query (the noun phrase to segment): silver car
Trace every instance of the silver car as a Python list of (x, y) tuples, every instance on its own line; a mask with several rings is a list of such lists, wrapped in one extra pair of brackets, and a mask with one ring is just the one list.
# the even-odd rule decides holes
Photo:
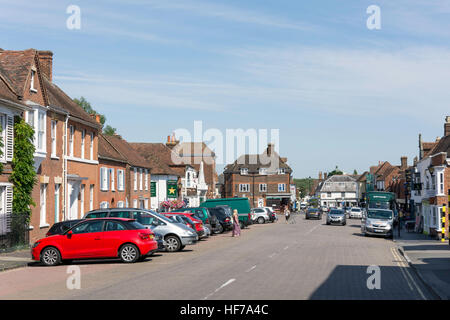
[(107, 208), (105, 209), (100, 209), (88, 212), (85, 216), (86, 219), (91, 218), (112, 217), (134, 219), (145, 226), (162, 235), (165, 241), (167, 251), (171, 252), (183, 250), (186, 245), (194, 245), (198, 240), (198, 235), (192, 229), (181, 223), (176, 223), (164, 216), (154, 211), (144, 209), (126, 208)]
[(388, 238), (393, 239), (393, 232), (394, 214), (392, 210), (384, 209), (373, 209), (369, 208), (364, 212), (363, 217), (361, 221), (361, 232), (364, 236), (371, 235), (381, 235)]
[(349, 218), (354, 219), (352, 218), (357, 218), (361, 219), (362, 217), (362, 209), (358, 207), (352, 207), (349, 214)]
[(344, 210), (340, 209), (336, 209), (332, 208), (327, 215), (326, 225), (335, 224), (347, 225), (346, 224), (346, 215)]
[(267, 210), (264, 208), (253, 208), (252, 210), (251, 208), (252, 221), (253, 223), (256, 222), (260, 224), (263, 224), (269, 221), (270, 219)]

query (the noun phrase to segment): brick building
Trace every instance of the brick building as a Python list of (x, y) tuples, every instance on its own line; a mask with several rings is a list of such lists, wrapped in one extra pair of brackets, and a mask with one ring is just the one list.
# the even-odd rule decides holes
[(290, 205), (290, 198), (291, 196), (289, 188), (293, 181), (291, 174), (292, 170), (287, 163), (287, 158), (282, 158), (275, 152), (273, 144), (269, 144), (267, 148), (262, 154), (254, 155), (242, 155), (232, 164), (226, 166), (223, 173), (224, 178), (222, 198), (239, 197), (249, 197), (251, 207), (272, 206), (279, 210), (282, 205)]

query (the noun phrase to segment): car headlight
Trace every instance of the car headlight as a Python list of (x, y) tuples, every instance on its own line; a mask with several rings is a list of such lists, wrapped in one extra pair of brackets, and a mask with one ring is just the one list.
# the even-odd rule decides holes
[(386, 229), (391, 229), (392, 227), (392, 226), (389, 222), (386, 226)]

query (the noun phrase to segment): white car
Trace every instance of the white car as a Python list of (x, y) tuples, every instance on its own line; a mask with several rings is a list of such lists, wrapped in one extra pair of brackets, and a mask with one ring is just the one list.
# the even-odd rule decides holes
[(255, 208), (251, 209), (251, 211), (252, 219), (254, 223), (256, 222), (259, 224), (263, 224), (269, 221), (270, 219), (266, 209), (266, 208), (261, 207), (263, 208)]
[(352, 207), (349, 213), (349, 217), (352, 218), (357, 218), (361, 219), (362, 217), (362, 209), (358, 207)]

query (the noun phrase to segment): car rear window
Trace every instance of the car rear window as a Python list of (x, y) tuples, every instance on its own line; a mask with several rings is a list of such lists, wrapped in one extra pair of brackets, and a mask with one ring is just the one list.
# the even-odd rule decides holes
[(226, 218), (227, 214), (226, 216), (224, 209), (220, 208), (211, 208), (208, 210), (219, 218), (223, 219)]
[(143, 229), (147, 229), (144, 225), (136, 221), (127, 221), (126, 224), (130, 229), (138, 230)]
[(88, 213), (85, 218), (87, 219), (92, 218), (102, 218), (107, 217), (107, 212), (91, 212), (93, 213)]

